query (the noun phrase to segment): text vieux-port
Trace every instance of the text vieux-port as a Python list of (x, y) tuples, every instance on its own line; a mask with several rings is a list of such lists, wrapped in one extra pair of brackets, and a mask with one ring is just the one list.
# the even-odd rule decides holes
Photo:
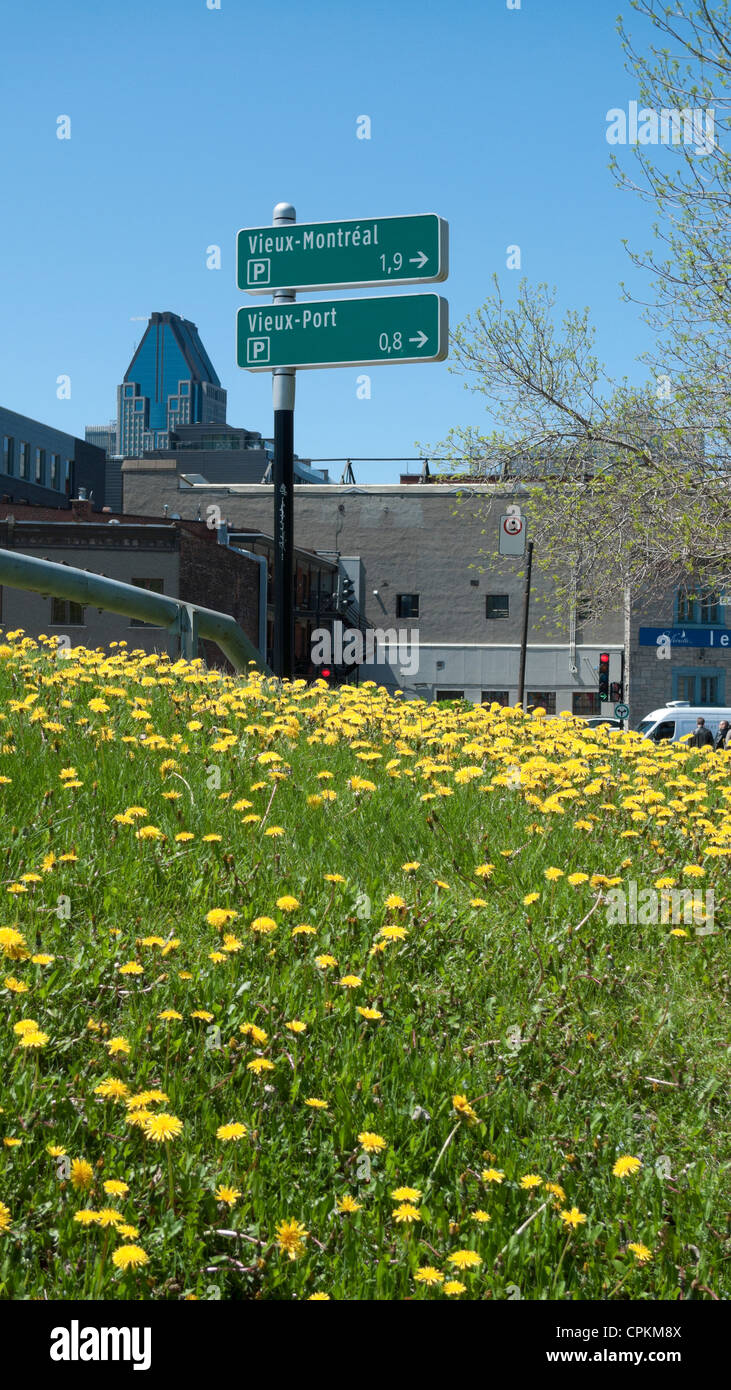
[(261, 310), (247, 311), (249, 334), (257, 334), (286, 331), (296, 327), (309, 328), (336, 328), (336, 305), (323, 311), (305, 307), (301, 316), (293, 310), (275, 309), (268, 312)]

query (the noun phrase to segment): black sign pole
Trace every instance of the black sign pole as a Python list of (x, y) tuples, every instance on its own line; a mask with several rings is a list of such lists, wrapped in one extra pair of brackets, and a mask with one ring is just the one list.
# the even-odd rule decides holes
[(525, 676), (528, 631), (529, 623), (529, 608), (533, 546), (533, 542), (528, 542), (527, 549), (527, 560), (524, 592), (523, 623), (520, 658), (518, 698), (521, 708), (524, 708)]
[[(294, 520), (293, 515), (295, 370), (275, 367), (272, 374), (274, 418), (273, 490), (274, 494), (274, 610), (273, 673), (281, 679), (292, 679), (294, 666)], [(296, 211), (290, 203), (278, 203), (273, 212), (273, 226), (292, 225), (296, 220)], [(295, 302), (295, 292), (279, 290), (274, 292), (274, 305)]]

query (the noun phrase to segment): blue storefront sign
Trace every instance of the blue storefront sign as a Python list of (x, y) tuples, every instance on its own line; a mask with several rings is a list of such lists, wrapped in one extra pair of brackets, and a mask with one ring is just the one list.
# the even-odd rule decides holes
[(647, 627), (639, 627), (639, 646), (666, 646), (686, 648), (717, 648), (731, 650), (731, 631), (717, 628), (669, 627), (665, 628)]

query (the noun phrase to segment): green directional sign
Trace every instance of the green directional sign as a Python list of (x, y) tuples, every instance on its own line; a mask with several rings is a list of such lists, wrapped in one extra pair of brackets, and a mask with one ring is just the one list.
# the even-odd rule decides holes
[(444, 360), (448, 353), (448, 304), (436, 293), (421, 294), (291, 303), (239, 309), (237, 317), (237, 365), (252, 371), (264, 371), (277, 367), (310, 368), (419, 362)]
[(237, 287), (251, 294), (270, 294), (277, 289), (320, 290), (434, 282), (446, 279), (448, 271), (448, 225), (435, 214), (245, 228), (237, 236)]

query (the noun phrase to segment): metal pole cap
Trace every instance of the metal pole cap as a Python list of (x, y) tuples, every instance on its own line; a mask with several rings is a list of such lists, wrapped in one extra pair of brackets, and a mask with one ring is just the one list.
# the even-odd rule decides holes
[(280, 202), (273, 208), (273, 223), (286, 222), (296, 222), (296, 210), (292, 204), (285, 202)]

